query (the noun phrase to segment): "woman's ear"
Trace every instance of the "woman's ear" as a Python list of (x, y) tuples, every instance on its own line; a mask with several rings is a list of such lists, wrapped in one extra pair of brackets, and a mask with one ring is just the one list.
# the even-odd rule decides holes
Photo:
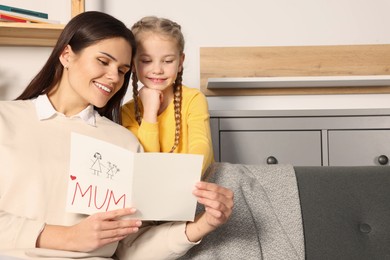
[(61, 63), (64, 67), (64, 68), (68, 68), (69, 66), (69, 59), (72, 52), (71, 46), (69, 45), (67, 45), (64, 49), (60, 55), (59, 59)]

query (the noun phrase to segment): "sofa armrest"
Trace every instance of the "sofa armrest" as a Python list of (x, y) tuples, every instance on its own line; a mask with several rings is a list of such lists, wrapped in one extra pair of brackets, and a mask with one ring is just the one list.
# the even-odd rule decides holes
[(297, 179), (302, 215), (304, 231), (306, 259), (390, 259), (390, 167), (382, 166), (346, 167), (329, 167), (294, 167)]

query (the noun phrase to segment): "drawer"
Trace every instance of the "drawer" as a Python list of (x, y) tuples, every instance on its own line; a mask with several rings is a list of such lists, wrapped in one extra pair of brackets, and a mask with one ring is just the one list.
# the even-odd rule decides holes
[(378, 162), (381, 161), (385, 165), (389, 165), (385, 158), (390, 158), (390, 130), (339, 130), (335, 131), (329, 130), (328, 134), (329, 152), (329, 165), (334, 166), (359, 166), (382, 165)]
[(247, 164), (267, 164), (267, 159), (273, 156), (279, 164), (292, 164), (295, 166), (322, 166), (321, 131), (220, 131), (220, 148), (221, 162), (225, 162)]

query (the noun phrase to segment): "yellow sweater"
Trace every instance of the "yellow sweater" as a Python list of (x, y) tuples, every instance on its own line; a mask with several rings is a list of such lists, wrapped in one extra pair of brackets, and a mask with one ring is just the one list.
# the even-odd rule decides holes
[[(203, 172), (214, 161), (210, 128), (208, 106), (206, 98), (198, 89), (190, 88), (183, 86), (182, 91), (181, 126), (180, 142), (174, 153), (200, 154), (204, 155), (203, 166)], [(137, 136), (145, 151), (146, 152), (169, 152), (174, 144), (175, 130), (174, 105), (172, 101), (162, 114), (158, 115), (158, 123), (150, 123), (142, 121), (140, 127), (135, 119), (134, 104), (133, 99), (122, 107), (122, 124)]]

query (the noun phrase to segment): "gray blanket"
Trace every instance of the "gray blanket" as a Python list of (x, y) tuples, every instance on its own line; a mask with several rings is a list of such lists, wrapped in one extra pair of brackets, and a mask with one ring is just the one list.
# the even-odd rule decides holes
[(209, 169), (206, 176), (208, 180), (229, 188), (234, 191), (234, 208), (232, 216), (226, 224), (204, 238), (201, 243), (193, 248), (184, 256), (179, 259), (190, 259), (209, 260), (224, 259), (242, 259), (249, 260), (253, 259), (274, 260), (304, 260), (304, 243), (302, 223), (298, 192), (294, 169), (291, 165), (249, 165), (222, 163), (215, 163)]

